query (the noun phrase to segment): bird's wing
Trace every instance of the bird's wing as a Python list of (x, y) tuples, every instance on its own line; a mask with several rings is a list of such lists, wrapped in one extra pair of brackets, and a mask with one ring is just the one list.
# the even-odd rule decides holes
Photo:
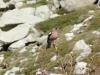
[(51, 34), (51, 32), (49, 32), (48, 36), (52, 35)]
[(49, 43), (50, 35), (51, 37), (51, 32), (48, 34), (47, 43)]

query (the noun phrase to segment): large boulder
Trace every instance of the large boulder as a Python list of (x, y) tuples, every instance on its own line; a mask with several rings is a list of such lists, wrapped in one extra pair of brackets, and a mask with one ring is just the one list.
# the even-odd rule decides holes
[(85, 58), (86, 57), (91, 53), (91, 48), (87, 45), (83, 39), (81, 40), (80, 40), (77, 42), (76, 43), (73, 49), (73, 51), (82, 51), (78, 57), (77, 57), (75, 61), (78, 62)]
[(96, 1), (94, 0), (75, 0), (75, 7), (78, 8), (89, 5), (91, 5)]
[(7, 4), (6, 6), (6, 2), (5, 4), (3, 0), (0, 0), (0, 8), (6, 8)]
[(61, 0), (60, 3), (61, 7), (65, 7), (65, 0)]
[(0, 41), (4, 43), (5, 44), (13, 42), (21, 39), (25, 37), (27, 36), (25, 35), (28, 35), (31, 25), (26, 24), (22, 24), (20, 25), (19, 25), (16, 27), (6, 32), (1, 33), (0, 37)]
[(44, 20), (45, 20), (49, 19), (50, 15), (50, 10), (47, 5), (45, 5), (37, 7), (35, 12), (35, 16), (37, 16), (43, 19)]
[(12, 50), (13, 51), (19, 49), (20, 49), (26, 46), (27, 42), (28, 43), (34, 42), (33, 43), (35, 42), (37, 38), (38, 38), (40, 37), (36, 37), (32, 34), (29, 34), (27, 37), (17, 41), (18, 42), (13, 43), (9, 46), (8, 50)]
[(81, 7), (83, 7), (94, 3), (95, 0), (65, 0), (65, 7), (64, 7), (66, 12), (70, 12), (75, 10)]
[(50, 10), (54, 13), (56, 13), (56, 9), (59, 5), (57, 0), (48, 0), (48, 6)]
[(19, 9), (25, 4), (22, 2), (18, 2), (15, 4), (15, 8)]
[(59, 1), (57, 0), (53, 0), (53, 3), (56, 8), (59, 8), (60, 6)]
[(14, 43), (9, 46), (8, 50), (12, 50), (12, 51), (23, 48), (25, 45), (26, 41), (27, 40), (23, 39), (21, 40), (20, 40)]
[(35, 11), (35, 9), (30, 7), (26, 8), (20, 9), (16, 9), (9, 11), (6, 12), (2, 15), (0, 23), (0, 27), (3, 27), (10, 24), (10, 25), (12, 24), (14, 24), (12, 25), (21, 23), (34, 24), (35, 25), (37, 23), (43, 21), (42, 19), (38, 17), (33, 15)]
[(36, 39), (36, 40), (40, 46), (41, 45), (44, 46), (47, 42), (47, 37), (49, 36), (45, 35), (41, 37)]
[(70, 12), (75, 10), (75, 1), (73, 0), (65, 0), (65, 7), (64, 8), (66, 12)]
[(29, 43), (29, 44), (32, 43), (36, 42), (38, 38), (38, 42), (44, 44), (45, 41), (44, 40), (45, 37), (41, 38), (43, 37), (40, 38), (41, 32), (40, 32), (34, 28), (31, 28), (31, 33), (26, 37), (13, 43), (9, 46), (8, 50), (14, 50), (12, 51), (23, 48), (25, 46)]
[(35, 29), (37, 28), (32, 27), (31, 30), (32, 33), (34, 37), (41, 37), (44, 33), (42, 31)]

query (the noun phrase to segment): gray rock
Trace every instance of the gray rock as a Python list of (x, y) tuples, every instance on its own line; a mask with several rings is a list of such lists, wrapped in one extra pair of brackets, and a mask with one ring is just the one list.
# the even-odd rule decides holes
[(7, 4), (2, 0), (0, 0), (0, 8), (6, 8)]
[(73, 0), (65, 0), (65, 7), (64, 8), (66, 12), (70, 12), (75, 10), (76, 9), (75, 6), (75, 1)]
[(66, 12), (70, 12), (75, 10), (81, 7), (87, 6), (88, 5), (92, 5), (93, 4), (95, 0), (65, 0), (65, 7), (64, 7)]
[(10, 24), (11, 26), (11, 24), (15, 25), (13, 24), (25, 23), (34, 25), (39, 22), (44, 21), (42, 19), (36, 16), (34, 16), (35, 9), (30, 7), (21, 9), (16, 9), (9, 11), (5, 12), (2, 16), (0, 22), (0, 27), (2, 27), (6, 26)]
[(37, 16), (43, 19), (44, 20), (45, 20), (49, 19), (50, 15), (50, 10), (47, 5), (45, 5), (37, 7), (35, 12), (35, 16)]
[(75, 51), (80, 50), (78, 51), (82, 50), (82, 51), (78, 57), (77, 57), (75, 61), (78, 62), (85, 58), (86, 57), (91, 53), (91, 48), (86, 44), (84, 40), (80, 40), (77, 42), (76, 43), (73, 49), (73, 51)]
[(58, 0), (53, 0), (53, 3), (56, 8), (59, 8), (60, 5)]
[(25, 46), (26, 40), (22, 39), (23, 40), (20, 40), (10, 45), (8, 49), (9, 50), (13, 51), (19, 49), (23, 48)]
[(0, 36), (0, 41), (4, 43), (5, 44), (13, 42), (21, 39), (27, 36), (29, 32), (29, 30), (31, 26), (31, 25), (26, 24), (22, 24), (20, 25), (19, 25), (16, 27), (6, 32), (3, 32)]

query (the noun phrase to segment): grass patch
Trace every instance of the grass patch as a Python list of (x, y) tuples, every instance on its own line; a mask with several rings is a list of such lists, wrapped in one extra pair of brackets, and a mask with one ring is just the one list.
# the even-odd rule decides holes
[[(35, 25), (36, 28), (41, 30), (45, 32), (53, 28), (53, 27), (57, 27), (61, 29), (62, 28), (67, 27), (65, 26), (76, 24), (81, 22), (79, 19), (80, 16), (84, 14), (87, 14), (89, 10), (91, 10), (95, 8), (92, 6), (87, 6), (87, 7), (79, 9), (66, 15), (55, 17), (57, 18), (50, 19), (39, 23)], [(84, 17), (84, 19), (85, 19), (85, 18)]]
[(99, 30), (100, 28), (100, 11), (98, 10), (99, 11), (94, 11), (96, 12), (93, 17), (89, 22), (90, 25), (87, 29), (87, 31), (94, 30)]
[(9, 2), (11, 0), (2, 0), (5, 2)]
[(83, 60), (88, 63), (89, 63), (88, 66), (90, 70), (90, 72), (89, 70), (90, 75), (99, 75), (100, 71), (100, 63), (99, 65), (100, 61), (99, 58), (100, 60), (100, 54), (92, 53), (88, 56), (89, 57)]

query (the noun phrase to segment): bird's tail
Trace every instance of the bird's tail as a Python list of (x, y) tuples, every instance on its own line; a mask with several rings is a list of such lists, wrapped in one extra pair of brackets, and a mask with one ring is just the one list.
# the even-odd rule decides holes
[(51, 42), (48, 42), (46, 48), (47, 49), (51, 47)]

